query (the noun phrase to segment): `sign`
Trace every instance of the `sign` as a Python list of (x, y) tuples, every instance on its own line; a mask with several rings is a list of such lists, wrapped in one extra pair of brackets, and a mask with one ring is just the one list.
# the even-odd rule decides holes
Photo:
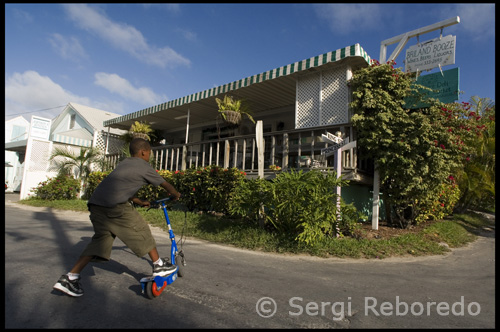
[[(445, 71), (431, 74), (418, 77), (416, 84), (418, 84), (432, 89), (434, 91), (422, 90), (418, 91), (423, 94), (423, 98), (433, 98), (445, 103), (451, 103), (459, 99), (459, 67)], [(430, 104), (418, 103), (415, 105), (411, 105), (411, 99), (406, 100), (408, 108), (421, 108), (428, 107)]]
[(405, 72), (413, 72), (433, 69), (442, 66), (451, 65), (455, 63), (456, 40), (456, 36), (448, 35), (440, 39), (438, 38), (409, 47), (406, 52), (405, 64), (406, 68)]
[(336, 135), (330, 134), (332, 133), (327, 132), (326, 135), (324, 134), (323, 133), (321, 138), (323, 142), (333, 144), (339, 144), (342, 142), (342, 138)]
[(30, 132), (30, 137), (33, 138), (37, 138), (47, 140), (49, 140), (50, 131), (51, 125), (51, 121), (52, 120), (35, 116), (31, 117)]
[(327, 132), (326, 135), (322, 133), (322, 141), (326, 143), (333, 144), (333, 145), (326, 148), (321, 149), (321, 154), (325, 156), (326, 157), (328, 157), (332, 155), (341, 147), (349, 142), (349, 138), (343, 139), (340, 137)]

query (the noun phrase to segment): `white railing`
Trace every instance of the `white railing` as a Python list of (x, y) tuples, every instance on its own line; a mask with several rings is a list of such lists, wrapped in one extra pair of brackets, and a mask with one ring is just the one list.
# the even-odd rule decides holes
[[(258, 169), (256, 134), (238, 136), (185, 144), (168, 145), (153, 147), (152, 153), (156, 161), (156, 169), (175, 171), (195, 167), (203, 167), (211, 165), (215, 165), (225, 168), (235, 167), (251, 175), (257, 174)], [(339, 131), (339, 127), (317, 129), (284, 131), (264, 133), (264, 171), (271, 172), (269, 168), (272, 165), (278, 166), (283, 170), (294, 168), (305, 168), (334, 169), (334, 156), (326, 157), (320, 151), (330, 146), (321, 139), (322, 134)], [(343, 173), (358, 169), (358, 158), (357, 147), (342, 150), (341, 166)], [(113, 168), (120, 158), (117, 154), (107, 156), (108, 164)], [(345, 135), (350, 138), (352, 131), (350, 127), (343, 126)]]

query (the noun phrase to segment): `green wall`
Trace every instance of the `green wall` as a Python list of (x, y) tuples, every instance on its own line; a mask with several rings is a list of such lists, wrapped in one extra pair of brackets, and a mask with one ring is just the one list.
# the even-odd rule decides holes
[[(357, 210), (369, 218), (365, 221), (371, 222), (372, 215), (372, 211), (373, 191), (371, 186), (362, 185), (354, 184), (350, 184), (347, 186), (341, 188), (341, 196), (344, 201), (348, 204), (353, 203)], [(380, 197), (379, 212), (379, 220), (385, 220), (385, 209), (383, 201), (383, 196), (381, 193)]]

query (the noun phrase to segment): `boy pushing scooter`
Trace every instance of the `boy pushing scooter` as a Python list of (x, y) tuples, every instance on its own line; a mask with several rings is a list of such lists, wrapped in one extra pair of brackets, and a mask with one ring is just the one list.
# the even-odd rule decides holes
[(180, 195), (175, 188), (161, 177), (149, 163), (151, 147), (148, 141), (140, 138), (135, 138), (131, 141), (129, 149), (131, 157), (124, 160), (98, 185), (88, 202), (88, 208), (90, 212), (90, 217), (94, 230), (94, 234), (91, 240), (69, 272), (61, 276), (53, 288), (72, 296), (78, 297), (83, 295), (83, 290), (80, 284), (80, 273), (90, 261), (109, 261), (114, 240), (116, 236), (121, 240), (139, 257), (148, 254), (153, 263), (153, 276), (167, 276), (177, 271), (177, 266), (168, 262), (168, 258), (160, 258), (149, 226), (139, 213), (132, 207), (131, 202), (144, 207), (150, 206), (149, 202), (141, 200), (134, 196), (143, 185), (150, 184), (163, 187), (176, 200), (180, 199)]

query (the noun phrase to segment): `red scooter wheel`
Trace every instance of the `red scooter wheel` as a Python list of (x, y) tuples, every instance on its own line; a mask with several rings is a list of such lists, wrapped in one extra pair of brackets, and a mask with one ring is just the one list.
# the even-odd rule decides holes
[(163, 291), (165, 288), (167, 284), (167, 282), (165, 281), (163, 282), (163, 286), (158, 289), (157, 285), (155, 281), (151, 281), (147, 283), (146, 288), (146, 294), (148, 298), (152, 299), (159, 296)]

